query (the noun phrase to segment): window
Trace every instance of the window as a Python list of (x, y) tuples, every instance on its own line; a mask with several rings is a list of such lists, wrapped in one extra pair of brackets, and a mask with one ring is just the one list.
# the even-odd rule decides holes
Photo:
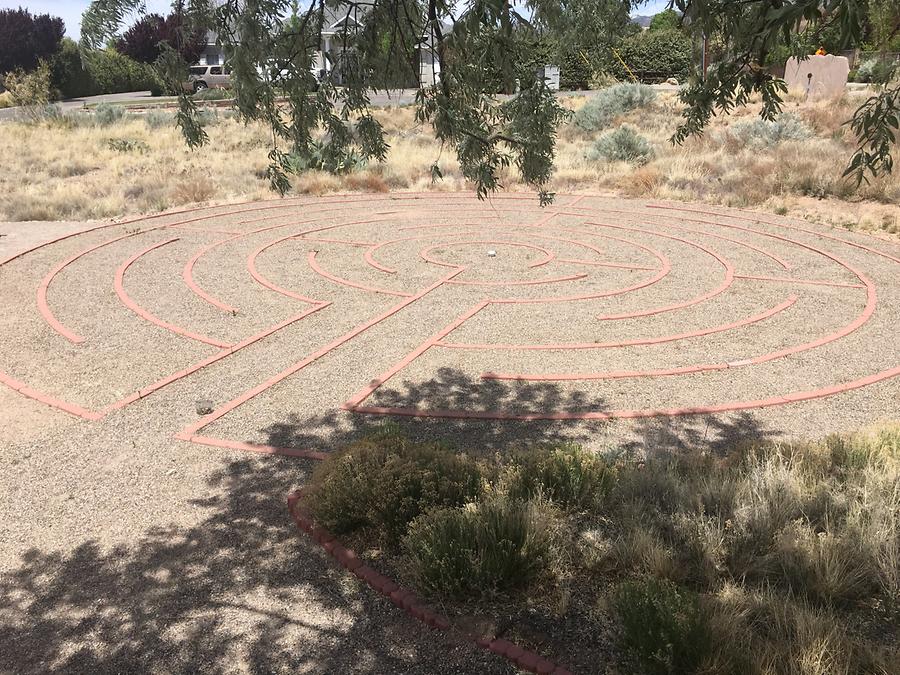
[(231, 74), (231, 69), (227, 67), (224, 69), (224, 73), (226, 76), (230, 76)]
[(202, 66), (196, 66), (189, 69), (189, 73), (192, 75), (204, 75), (206, 71), (206, 67)]
[(222, 67), (220, 66), (215, 66), (217, 67), (212, 67), (210, 70), (210, 74), (213, 75), (222, 75)]

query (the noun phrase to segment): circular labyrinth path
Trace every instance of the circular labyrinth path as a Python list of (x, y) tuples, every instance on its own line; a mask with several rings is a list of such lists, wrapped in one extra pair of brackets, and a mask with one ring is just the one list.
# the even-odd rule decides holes
[[(550, 208), (540, 209), (531, 195), (503, 195), (486, 204), (466, 195), (433, 193), (424, 195), (336, 196), (225, 206), (155, 216), (87, 230), (29, 250), (0, 264), (3, 310), (0, 344), (0, 382), (25, 396), (92, 422), (147, 406), (156, 399), (171, 410), (172, 434), (182, 440), (234, 448), (316, 455), (302, 450), (273, 447), (271, 427), (289, 421), (310, 427), (341, 414), (501, 420), (599, 420), (685, 416), (784, 408), (781, 420), (807, 415), (809, 402), (819, 402), (809, 433), (819, 432), (821, 419), (860, 421), (896, 415), (900, 353), (900, 247), (889, 242), (746, 211), (564, 195)], [(198, 418), (192, 410), (197, 399), (212, 399), (212, 412)]]

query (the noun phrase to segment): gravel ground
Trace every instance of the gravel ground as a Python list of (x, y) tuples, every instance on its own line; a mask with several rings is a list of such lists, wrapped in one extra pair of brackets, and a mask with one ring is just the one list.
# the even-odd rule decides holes
[[(710, 207), (703, 213), (652, 208), (645, 202), (564, 196), (548, 212), (527, 195), (506, 195), (483, 204), (467, 195), (395, 195), (299, 199), (212, 208), (89, 231), (43, 247), (0, 266), (0, 369), (39, 392), (106, 416), (84, 421), (2, 387), (2, 453), (8, 469), (0, 480), (0, 652), (15, 655), (2, 666), (10, 672), (274, 672), (509, 672), (498, 659), (422, 628), (328, 563), (291, 525), (283, 502), (289, 490), (302, 486), (311, 467), (307, 460), (250, 454), (173, 439), (198, 421), (196, 403), (207, 398), (217, 410), (263, 382), (278, 381), (203, 426), (199, 434), (223, 441), (330, 450), (384, 417), (341, 411), (341, 405), (404, 358), (404, 366), (361, 405), (500, 414), (608, 411), (722, 404), (828, 387), (898, 367), (900, 355), (895, 329), (900, 316), (900, 263), (852, 244), (900, 257), (897, 243), (762, 215)], [(788, 438), (849, 430), (897, 415), (900, 377), (814, 401), (730, 413), (632, 420), (528, 421), (398, 418), (414, 436), (452, 439), (475, 453), (567, 437), (595, 447), (624, 446), (635, 451), (700, 444), (723, 451), (738, 438)], [(0, 224), (0, 259), (98, 224)], [(596, 379), (598, 374), (717, 364), (773, 354), (842, 332), (835, 340), (760, 363), (684, 375)], [(99, 245), (60, 270), (47, 287), (47, 305), (61, 325), (85, 339), (76, 345), (54, 330), (38, 310), (36, 291), (58, 263)], [(218, 354), (219, 359), (117, 410), (105, 410), (134, 392)], [(484, 300), (490, 303), (443, 338), (449, 344), (406, 357)], [(202, 249), (218, 243), (193, 262), (193, 282), (230, 312), (197, 295), (184, 282), (185, 267)], [(528, 381), (481, 379), (486, 372), (570, 378)], [(550, 345), (554, 349), (460, 349), (470, 345)], [(317, 312), (272, 332), (279, 324), (321, 305)], [(608, 343), (654, 339), (656, 344), (615, 347)], [(280, 376), (312, 354), (318, 357), (292, 375)], [(229, 354), (196, 338), (239, 347)], [(867, 293), (853, 269), (872, 285), (874, 296)], [(164, 327), (140, 317), (149, 311)]]

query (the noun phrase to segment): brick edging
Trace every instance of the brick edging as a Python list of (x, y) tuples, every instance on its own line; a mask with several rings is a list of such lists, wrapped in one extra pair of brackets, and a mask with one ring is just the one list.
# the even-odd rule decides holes
[[(312, 517), (299, 503), (303, 495), (301, 489), (289, 494), (287, 501), (291, 516), (299, 529), (308, 535), (324, 549), (333, 559), (363, 582), (386, 597), (394, 604), (416, 619), (436, 630), (446, 631), (452, 629), (448, 618), (437, 612), (412, 591), (402, 587), (363, 562), (354, 551), (345, 547), (326, 529), (318, 525)], [(523, 670), (544, 675), (573, 675), (569, 671), (536, 653), (523, 648), (507, 640), (462, 632), (461, 636), (475, 645), (503, 657)]]

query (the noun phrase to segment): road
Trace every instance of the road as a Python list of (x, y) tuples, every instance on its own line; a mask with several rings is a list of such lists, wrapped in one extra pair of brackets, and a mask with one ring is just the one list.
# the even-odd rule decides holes
[[(175, 97), (152, 97), (150, 91), (137, 91), (76, 98), (62, 101), (56, 103), (65, 111), (75, 110), (105, 102), (112, 103), (120, 103), (156, 105), (163, 103), (175, 101)], [(389, 107), (413, 104), (415, 100), (416, 90), (412, 89), (380, 91), (371, 94), (371, 104), (375, 107)], [(14, 120), (20, 113), (20, 108), (14, 108), (0, 109), (0, 120)], [(559, 97), (578, 96), (590, 96), (595, 95), (596, 91), (565, 91), (559, 92)], [(679, 88), (674, 85), (660, 84), (651, 86), (661, 91), (675, 91)]]

